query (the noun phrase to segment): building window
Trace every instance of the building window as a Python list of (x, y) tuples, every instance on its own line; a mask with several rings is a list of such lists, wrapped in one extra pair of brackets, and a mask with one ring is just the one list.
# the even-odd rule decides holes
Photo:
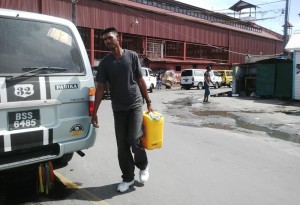
[(91, 47), (90, 31), (91, 32), (89, 28), (79, 27), (78, 26), (78, 30), (80, 34), (86, 48), (86, 49), (90, 49)]
[(181, 57), (183, 52), (182, 53), (183, 43), (179, 42), (174, 42), (166, 41), (166, 56), (173, 57)]
[(101, 37), (102, 31), (104, 30), (95, 29), (94, 32), (94, 53), (95, 59), (101, 60), (99, 59), (101, 59), (109, 52), (105, 46), (105, 45)]
[(133, 50), (134, 51), (140, 55), (141, 55), (145, 54), (142, 52), (144, 51), (143, 46), (143, 39), (142, 37), (138, 37), (124, 34), (122, 37), (122, 47), (129, 50)]
[(151, 58), (158, 59), (156, 58), (161, 58), (162, 56), (162, 50), (161, 48), (162, 44), (161, 40), (155, 39), (148, 39), (147, 42), (147, 50), (146, 57)]
[(181, 66), (177, 66), (179, 65), (175, 66), (175, 71), (181, 71)]
[(187, 44), (186, 47), (186, 57), (193, 58), (200, 58), (200, 45), (191, 44)]

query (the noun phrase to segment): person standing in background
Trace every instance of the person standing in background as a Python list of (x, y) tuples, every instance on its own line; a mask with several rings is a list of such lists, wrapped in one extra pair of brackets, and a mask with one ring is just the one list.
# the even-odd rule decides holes
[(204, 98), (203, 102), (208, 102), (208, 98), (210, 94), (210, 81), (214, 86), (214, 84), (211, 80), (210, 74), (211, 68), (211, 66), (207, 66), (206, 68), (206, 72), (204, 74), (204, 90), (205, 88)]
[(162, 85), (162, 74), (160, 73), (158, 73), (156, 77), (157, 81), (156, 89), (161, 89)]

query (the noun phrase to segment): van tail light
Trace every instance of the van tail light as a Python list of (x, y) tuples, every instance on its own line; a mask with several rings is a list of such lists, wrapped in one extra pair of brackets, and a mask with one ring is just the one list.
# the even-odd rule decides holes
[(192, 81), (194, 82), (194, 77), (192, 77)]
[(94, 111), (94, 109), (95, 95), (96, 89), (94, 88), (89, 88), (89, 116), (92, 116)]

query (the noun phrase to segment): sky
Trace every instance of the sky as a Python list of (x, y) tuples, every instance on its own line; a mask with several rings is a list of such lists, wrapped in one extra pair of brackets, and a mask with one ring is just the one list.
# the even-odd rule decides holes
[[(243, 0), (243, 1), (260, 7), (256, 9), (257, 14), (256, 15), (256, 21), (252, 21), (259, 25), (271, 30), (283, 35), (283, 27), (285, 19), (285, 15), (281, 10), (285, 10), (286, 4), (286, 0)], [(234, 12), (228, 9), (240, 0), (177, 0), (177, 1), (209, 10), (211, 11), (229, 14)], [(291, 34), (296, 31), (300, 32), (300, 15), (299, 17), (300, 9), (300, 0), (288, 0), (289, 2), (288, 17), (288, 21), (293, 25), (292, 29)], [(250, 12), (249, 8), (241, 11)], [(251, 9), (251, 12), (256, 11), (253, 9)], [(238, 17), (238, 15), (235, 16)]]

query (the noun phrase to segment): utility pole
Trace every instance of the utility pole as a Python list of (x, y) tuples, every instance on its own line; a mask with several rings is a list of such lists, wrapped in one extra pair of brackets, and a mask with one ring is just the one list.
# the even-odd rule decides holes
[(284, 37), (283, 41), (284, 39), (283, 46), (285, 47), (287, 43), (288, 37), (287, 31), (288, 29), (288, 16), (289, 0), (286, 0), (285, 16), (284, 29), (284, 36), (282, 37)]

